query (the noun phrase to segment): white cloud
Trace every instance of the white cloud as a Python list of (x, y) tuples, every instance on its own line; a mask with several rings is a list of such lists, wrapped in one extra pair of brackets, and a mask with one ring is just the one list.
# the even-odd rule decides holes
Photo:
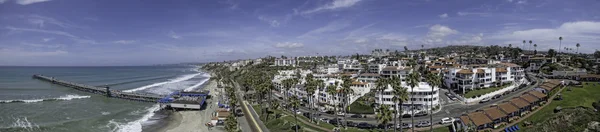
[(55, 38), (43, 38), (42, 41), (44, 42), (48, 42), (54, 39)]
[(41, 56), (45, 57), (50, 56), (55, 56), (68, 54), (69, 52), (63, 50), (59, 50), (41, 51), (31, 51), (25, 50), (21, 48), (4, 48), (0, 49), (0, 60), (3, 60), (2, 57), (10, 57), (7, 59), (10, 59), (14, 57), (34, 57)]
[(513, 31), (501, 31), (494, 35), (490, 36), (490, 39), (494, 40), (498, 40), (504, 42), (504, 43), (521, 44), (523, 39), (529, 40), (533, 40), (533, 44), (538, 44), (538, 49), (545, 50), (550, 48), (557, 49), (559, 45), (558, 37), (562, 36), (564, 38), (562, 42), (562, 47), (571, 47), (575, 49), (574, 44), (579, 43), (587, 47), (578, 49), (583, 52), (592, 52), (596, 49), (600, 48), (600, 45), (595, 45), (598, 41), (600, 34), (600, 22), (594, 21), (578, 21), (576, 22), (568, 22), (564, 23), (560, 26), (555, 28), (542, 28), (525, 30)]
[(9, 26), (5, 28), (8, 29), (12, 32), (13, 31), (20, 32), (18, 31), (34, 32), (50, 34), (60, 35), (73, 38), (77, 38), (77, 37), (71, 34), (66, 32), (50, 30), (34, 29), (25, 28), (21, 28), (11, 27)]
[(92, 39), (80, 38), (72, 38), (72, 40), (80, 44), (98, 44), (98, 42), (96, 42), (96, 41)]
[(9, 0), (0, 0), (0, 4), (2, 4), (7, 1)]
[(485, 16), (489, 16), (489, 13), (479, 12), (457, 12), (457, 15), (461, 16), (474, 15)]
[(167, 36), (174, 39), (178, 39), (183, 38), (181, 36), (177, 35), (174, 31), (170, 31), (167, 35), (169, 35)]
[(512, 3), (514, 1), (512, 0), (506, 0), (510, 3)]
[(299, 38), (303, 38), (312, 37), (319, 34), (325, 33), (338, 31), (346, 28), (351, 25), (349, 21), (333, 21), (324, 26), (310, 31), (298, 37)]
[(310, 10), (304, 11), (300, 14), (309, 14), (319, 12), (325, 10), (334, 10), (339, 8), (343, 8), (350, 7), (361, 1), (362, 0), (333, 0), (333, 2), (329, 4), (324, 5)]
[(304, 46), (304, 44), (300, 43), (284, 42), (283, 43), (279, 43), (275, 44), (275, 47), (280, 48), (292, 49), (296, 48), (300, 48)]
[(44, 44), (28, 43), (24, 42), (20, 44), (22, 45), (31, 47), (40, 48), (61, 48), (65, 47), (65, 45), (59, 44)]
[(258, 19), (265, 22), (270, 23), (268, 24), (272, 27), (278, 27), (280, 26), (280, 22), (276, 20), (267, 18), (268, 17), (263, 16), (259, 16)]
[(33, 25), (37, 26), (40, 28), (42, 28), (48, 25), (52, 25), (57, 26), (63, 28), (82, 28), (84, 27), (80, 26), (67, 22), (62, 21), (49, 17), (48, 17), (37, 15), (20, 15), (19, 18), (23, 19), (29, 23)]
[(131, 44), (137, 42), (136, 40), (116, 40), (118, 41), (113, 41), (113, 43), (120, 44)]
[(423, 43), (427, 44), (431, 44), (440, 43), (444, 40), (445, 37), (451, 35), (456, 34), (459, 32), (455, 30), (443, 25), (442, 25), (437, 24), (430, 27), (428, 32), (424, 39), (423, 38)]
[(16, 0), (16, 3), (22, 5), (26, 5), (33, 4), (37, 3), (51, 1), (49, 0)]
[(461, 39), (457, 40), (448, 41), (447, 44), (452, 45), (478, 45), (482, 44), (483, 36), (483, 34), (481, 33), (476, 35), (463, 36)]
[(525, 0), (521, 0), (516, 3), (518, 4), (527, 4), (527, 1)]
[(447, 15), (449, 14), (445, 13), (438, 16), (441, 18), (447, 18), (449, 16)]

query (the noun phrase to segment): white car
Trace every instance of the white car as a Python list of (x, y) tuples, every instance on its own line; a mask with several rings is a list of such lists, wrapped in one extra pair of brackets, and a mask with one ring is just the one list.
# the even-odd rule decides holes
[(440, 124), (446, 124), (454, 122), (456, 120), (454, 118), (446, 117), (447, 118), (442, 118)]
[(299, 111), (300, 110), (295, 110), (296, 114), (301, 115), (303, 113)]
[(344, 113), (342, 112), (338, 112), (337, 115), (340, 116), (344, 116)]

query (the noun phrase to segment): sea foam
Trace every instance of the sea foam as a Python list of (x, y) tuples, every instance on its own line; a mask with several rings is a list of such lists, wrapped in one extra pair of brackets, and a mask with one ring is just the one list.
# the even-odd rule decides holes
[(188, 80), (195, 77), (196, 76), (203, 74), (204, 73), (197, 73), (195, 74), (190, 74), (182, 76), (179, 77), (168, 81), (156, 83), (148, 85), (133, 89), (128, 90), (124, 90), (124, 92), (133, 92), (143, 90), (150, 88), (159, 86), (171, 83), (175, 83), (183, 81)]
[(57, 98), (53, 98), (35, 99), (25, 99), (7, 100), (0, 100), (0, 103), (32, 103), (46, 101), (55, 101), (66, 100), (79, 99), (90, 98), (91, 96), (72, 95), (64, 95), (66, 96), (61, 96)]
[(113, 125), (115, 126), (115, 130), (114, 128), (113, 131), (122, 132), (141, 132), (142, 130), (143, 123), (149, 120), (154, 115), (156, 111), (160, 110), (160, 106), (157, 104), (153, 105), (153, 106), (146, 109), (146, 113), (144, 116), (137, 120), (131, 122), (125, 123), (121, 123), (113, 121), (115, 120), (110, 120), (109, 123), (109, 125)]

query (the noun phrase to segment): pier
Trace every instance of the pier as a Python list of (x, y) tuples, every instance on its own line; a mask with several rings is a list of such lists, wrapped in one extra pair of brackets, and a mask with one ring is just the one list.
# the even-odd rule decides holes
[(59, 85), (72, 88), (78, 90), (91, 93), (105, 95), (108, 97), (124, 99), (137, 101), (150, 102), (157, 102), (164, 97), (157, 95), (138, 93), (133, 93), (123, 92), (119, 90), (112, 90), (111, 91), (109, 87), (99, 87), (81, 84), (57, 79), (53, 77), (43, 76), (44, 75), (35, 74), (37, 75), (33, 75), (33, 78)]

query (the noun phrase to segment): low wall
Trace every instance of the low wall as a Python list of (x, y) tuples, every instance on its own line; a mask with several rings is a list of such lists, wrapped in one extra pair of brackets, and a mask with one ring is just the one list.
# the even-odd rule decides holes
[(471, 98), (467, 98), (459, 97), (463, 99), (461, 100), (468, 102), (466, 103), (471, 103), (478, 102), (483, 99), (488, 97), (490, 98), (494, 96), (494, 95), (501, 94), (507, 91), (509, 91), (516, 88), (522, 84), (527, 83), (526, 79), (523, 79), (523, 81), (515, 83), (511, 83), (513, 84), (505, 88), (492, 92), (479, 96), (481, 97)]

